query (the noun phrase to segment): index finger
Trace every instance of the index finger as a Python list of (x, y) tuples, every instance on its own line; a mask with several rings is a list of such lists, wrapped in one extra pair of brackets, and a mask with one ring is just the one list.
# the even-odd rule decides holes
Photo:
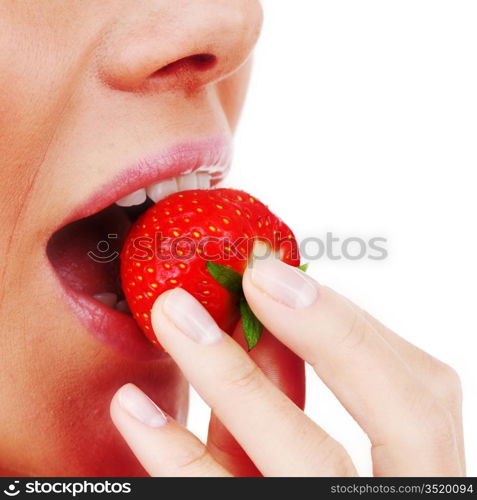
[(361, 426), (371, 439), (375, 462), (380, 468), (375, 472), (387, 475), (422, 475), (461, 474), (460, 461), (454, 423), (448, 411), (417, 378), (400, 355), (350, 303), (329, 288), (321, 286), (300, 270), (287, 265), (272, 257), (265, 259), (256, 259), (244, 274), (243, 287), (248, 303), (256, 315), (273, 334), (314, 367), (317, 373)]

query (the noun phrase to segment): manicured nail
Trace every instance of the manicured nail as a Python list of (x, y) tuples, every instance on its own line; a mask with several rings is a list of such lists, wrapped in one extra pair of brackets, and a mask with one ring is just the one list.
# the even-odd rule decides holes
[(276, 301), (284, 305), (294, 309), (306, 308), (312, 305), (318, 299), (318, 290), (316, 284), (304, 272), (297, 268), (290, 266), (271, 256), (266, 259), (254, 259), (251, 265), (251, 277), (254, 284)]
[(252, 258), (257, 260), (262, 259), (262, 260), (267, 258), (271, 255), (272, 251), (270, 246), (266, 243), (265, 242), (260, 240), (256, 240), (254, 243), (252, 253)]
[(166, 315), (182, 333), (194, 341), (200, 344), (212, 344), (218, 341), (222, 338), (223, 334), (211, 316), (199, 302), (188, 293), (180, 288), (176, 288), (169, 292), (163, 304), (163, 310)]
[(167, 417), (157, 405), (145, 394), (137, 387), (132, 384), (127, 384), (121, 388), (118, 394), (118, 401), (120, 406), (131, 416), (147, 426), (155, 428), (163, 426), (167, 423)]

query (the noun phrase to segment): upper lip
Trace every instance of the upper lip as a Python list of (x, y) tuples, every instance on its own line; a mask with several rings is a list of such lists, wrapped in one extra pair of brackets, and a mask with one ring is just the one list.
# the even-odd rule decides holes
[(232, 154), (232, 148), (231, 139), (225, 135), (218, 135), (199, 140), (186, 141), (173, 145), (158, 153), (144, 157), (121, 171), (91, 195), (70, 214), (63, 222), (60, 227), (74, 221), (97, 213), (123, 197), (139, 189), (160, 181), (180, 175), (200, 170), (211, 174), (213, 185), (218, 183), (223, 177), (230, 166)]

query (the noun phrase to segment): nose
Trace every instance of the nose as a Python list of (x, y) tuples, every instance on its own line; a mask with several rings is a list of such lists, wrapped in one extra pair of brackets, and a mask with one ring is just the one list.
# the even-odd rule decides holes
[(121, 20), (110, 26), (101, 47), (99, 61), (99, 73), (108, 86), (125, 91), (157, 91), (184, 90), (190, 92), (226, 78), (246, 62), (260, 33), (262, 22), (262, 10), (259, 0), (138, 0), (128, 3), (127, 11), (121, 13)]

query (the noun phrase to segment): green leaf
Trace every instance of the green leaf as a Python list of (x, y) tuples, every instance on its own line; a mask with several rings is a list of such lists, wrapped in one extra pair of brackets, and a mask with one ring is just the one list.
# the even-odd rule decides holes
[(309, 265), (310, 264), (306, 263), (304, 264), (303, 264), (297, 267), (304, 272), (308, 271)]
[(240, 309), (242, 320), (242, 325), (245, 337), (249, 351), (253, 349), (257, 344), (261, 336), (263, 330), (263, 326), (257, 318), (252, 311), (244, 298), (240, 299)]
[(242, 287), (242, 275), (229, 267), (208, 261), (206, 265), (208, 271), (214, 280), (230, 292), (240, 297), (239, 305), (242, 321), (242, 325), (249, 352), (256, 346), (261, 336), (263, 330), (263, 326), (251, 310), (244, 297)]
[(240, 296), (242, 295), (242, 276), (237, 272), (229, 267), (208, 261), (206, 265), (208, 271), (215, 281), (231, 293)]

